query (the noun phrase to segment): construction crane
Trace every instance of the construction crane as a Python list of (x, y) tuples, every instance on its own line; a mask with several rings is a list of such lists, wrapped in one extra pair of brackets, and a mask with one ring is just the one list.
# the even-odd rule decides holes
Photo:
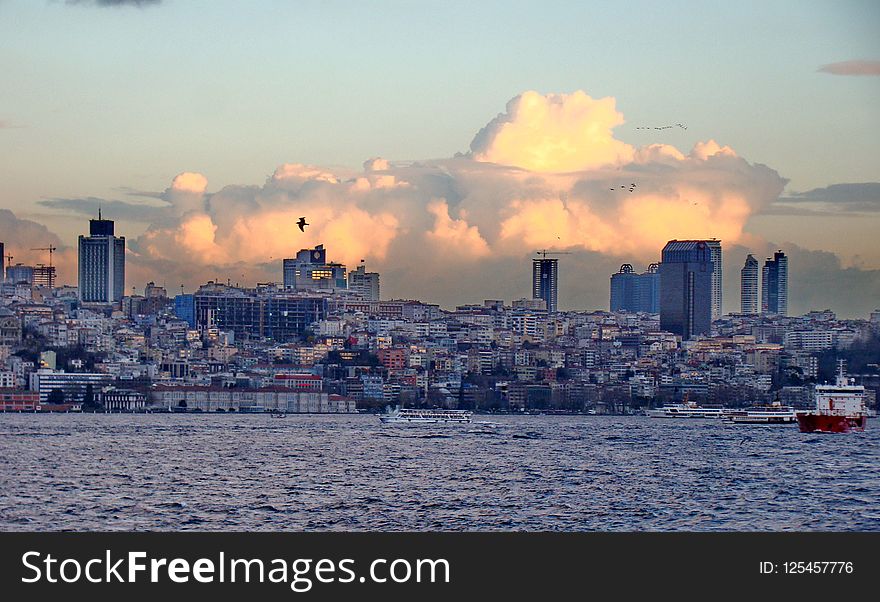
[(570, 252), (558, 252), (548, 251), (546, 249), (537, 251), (536, 252), (537, 255), (541, 255), (546, 259), (547, 254), (548, 255), (554, 255), (573, 254)]
[(50, 244), (49, 246), (41, 248), (32, 248), (32, 250), (48, 251), (49, 255), (49, 261), (47, 275), (49, 289), (54, 287), (54, 270), (52, 264), (52, 260), (53, 254), (58, 248)]
[(39, 248), (32, 248), (31, 250), (49, 251), (49, 267), (53, 266), (52, 265), (52, 259), (53, 253), (58, 249), (51, 244), (47, 247)]

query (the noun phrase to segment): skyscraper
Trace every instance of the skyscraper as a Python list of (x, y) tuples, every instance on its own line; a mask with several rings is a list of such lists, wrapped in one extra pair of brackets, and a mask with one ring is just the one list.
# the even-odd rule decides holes
[(713, 261), (712, 250), (706, 241), (682, 241), (672, 240), (667, 243), (662, 252), (662, 261), (660, 267), (660, 323), (661, 329), (680, 335), (685, 340), (700, 334), (709, 334), (711, 327), (712, 286)]
[(101, 303), (112, 303), (121, 301), (124, 293), (125, 271), (125, 238), (114, 236), (114, 221), (102, 219), (99, 210), (99, 218), (90, 220), (90, 233), (88, 237), (80, 235), (78, 247), (78, 291), (80, 300), (84, 302)]
[(548, 312), (557, 312), (558, 264), (558, 259), (549, 259), (545, 257), (541, 259), (533, 258), (533, 272), (532, 276), (533, 296), (534, 299), (543, 299), (546, 304)]
[(614, 312), (622, 311), (635, 312), (635, 292), (637, 275), (631, 264), (623, 264), (617, 273), (612, 274), (610, 286), (610, 311)]
[(780, 250), (774, 254), (773, 259), (769, 258), (765, 261), (762, 272), (761, 312), (786, 316), (788, 309), (788, 262), (785, 254)]
[(611, 275), (610, 306), (610, 311), (617, 311), (659, 313), (659, 295), (660, 285), (659, 264), (653, 263), (648, 266), (647, 271), (641, 274), (636, 274), (631, 264), (623, 264), (618, 273)]
[(704, 242), (709, 246), (711, 253), (711, 259), (713, 264), (712, 283), (711, 317), (713, 321), (722, 317), (722, 252), (721, 241), (717, 239), (711, 239)]
[(374, 272), (368, 274), (365, 270), (365, 265), (361, 264), (357, 269), (349, 272), (348, 277), (348, 287), (349, 291), (361, 295), (365, 300), (374, 301), (380, 300), (380, 291), (379, 274)]
[(749, 254), (741, 271), (741, 314), (758, 314), (758, 262), (753, 255)]

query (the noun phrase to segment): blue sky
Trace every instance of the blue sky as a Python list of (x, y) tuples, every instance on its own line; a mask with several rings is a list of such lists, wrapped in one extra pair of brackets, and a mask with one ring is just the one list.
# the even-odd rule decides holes
[[(636, 126), (681, 122), (689, 125), (661, 140), (686, 152), (698, 141), (713, 138), (753, 163), (767, 164), (789, 180), (786, 195), (840, 183), (880, 182), (880, 77), (839, 76), (817, 71), (824, 64), (860, 59), (880, 61), (880, 3), (873, 0), (842, 2), (653, 2), (267, 1), (169, 0), (142, 6), (98, 6), (93, 2), (0, 0), (0, 157), (0, 207), (45, 224), (69, 241), (80, 228), (66, 215), (37, 204), (44, 199), (95, 197), (124, 200), (123, 189), (161, 191), (183, 170), (205, 174), (213, 191), (230, 184), (261, 185), (279, 164), (292, 162), (355, 168), (374, 155), (393, 160), (446, 158), (466, 150), (477, 131), (503, 110), (508, 100), (529, 89), (548, 94), (584, 91), (594, 98), (613, 96), (627, 123), (615, 129), (615, 137), (635, 146), (657, 141)], [(880, 268), (880, 248), (868, 236), (880, 223), (877, 212), (857, 221), (845, 215), (817, 227), (816, 217), (751, 216), (749, 228), (762, 237), (835, 251), (848, 263), (856, 256), (873, 268)]]

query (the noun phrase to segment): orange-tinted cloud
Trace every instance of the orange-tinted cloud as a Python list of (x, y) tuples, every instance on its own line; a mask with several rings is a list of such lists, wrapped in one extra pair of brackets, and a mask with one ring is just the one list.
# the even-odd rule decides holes
[(543, 95), (529, 90), (508, 102), (506, 113), (500, 115), (478, 133), (470, 146), (475, 160), (513, 166), (537, 172), (571, 172), (627, 162), (632, 159), (633, 149), (629, 145), (614, 138), (611, 130), (624, 122), (623, 115), (616, 110), (614, 98), (593, 99), (582, 91), (566, 94)]
[[(688, 152), (660, 142), (636, 148), (614, 138), (613, 129), (624, 121), (612, 98), (593, 99), (584, 92), (554, 95), (526, 92), (509, 101), (506, 112), (490, 122), (474, 139), (471, 156), (412, 163), (393, 163), (378, 157), (370, 158), (358, 172), (294, 163), (280, 165), (261, 186), (229, 186), (211, 193), (203, 176), (189, 172), (178, 175), (162, 196), (171, 206), (167, 219), (158, 220), (131, 245), (135, 273), (145, 273), (148, 265), (193, 288), (206, 273), (251, 281), (281, 280), (281, 259), (318, 243), (327, 246), (329, 259), (354, 266), (362, 259), (383, 274), (384, 295), (420, 297), (448, 301), (457, 294), (455, 286), (485, 288), (488, 295), (498, 287), (511, 286), (510, 274), (522, 272), (527, 295), (527, 258), (543, 248), (612, 257), (644, 264), (657, 260), (663, 244), (671, 238), (720, 238), (726, 246), (744, 239), (743, 228), (749, 216), (777, 199), (787, 181), (767, 166), (751, 164), (729, 147), (713, 140), (697, 141)], [(302, 233), (294, 223), (303, 215), (310, 224)], [(493, 266), (482, 273), (474, 272), (477, 266)]]
[(821, 66), (818, 71), (836, 75), (853, 76), (880, 76), (880, 61), (876, 60), (852, 60), (828, 64)]

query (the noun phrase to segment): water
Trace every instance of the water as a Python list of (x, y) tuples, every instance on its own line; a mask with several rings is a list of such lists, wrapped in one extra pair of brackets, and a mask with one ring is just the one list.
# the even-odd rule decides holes
[(880, 423), (870, 419), (867, 433), (840, 435), (801, 434), (795, 426), (732, 425), (710, 420), (679, 421), (631, 417), (571, 416), (476, 416), (473, 425), (381, 425), (376, 416), (291, 415), (281, 420), (264, 415), (58, 415), (0, 414), (0, 530), (565, 530), (774, 530), (880, 530)]

